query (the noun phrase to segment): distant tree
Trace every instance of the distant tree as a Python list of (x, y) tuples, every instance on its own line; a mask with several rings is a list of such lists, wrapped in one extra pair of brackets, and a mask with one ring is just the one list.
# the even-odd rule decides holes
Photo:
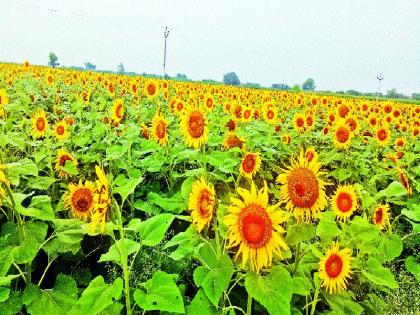
[(188, 80), (187, 76), (184, 74), (180, 74), (179, 72), (176, 76), (176, 79), (183, 80)]
[(291, 88), (291, 92), (300, 92), (301, 90), (300, 86), (297, 84), (296, 84)]
[(392, 89), (387, 91), (386, 97), (389, 98), (397, 99), (408, 98), (408, 97), (401, 93), (398, 93), (396, 89), (394, 88)]
[(124, 66), (122, 62), (120, 62), (117, 66), (117, 72), (122, 74), (123, 73), (125, 72)]
[(420, 100), (420, 93), (412, 93), (411, 98), (416, 100)]
[(230, 73), (226, 73), (223, 78), (223, 83), (227, 85), (231, 85), (236, 86), (240, 85), (240, 81), (238, 75), (234, 72), (228, 72)]
[(348, 90), (345, 92), (345, 93), (349, 95), (358, 96), (362, 95), (362, 93), (352, 89)]
[(58, 61), (58, 57), (57, 56), (54, 52), (50, 52), (48, 56), (49, 60), (48, 65), (52, 66), (54, 68), (60, 64), (56, 61)]
[(275, 83), (277, 84), (272, 84), (272, 88), (274, 89), (285, 90), (289, 90), (290, 88), (290, 86), (286, 84), (281, 83), (279, 84)]
[(314, 91), (316, 87), (315, 84), (314, 80), (312, 78), (308, 78), (302, 85), (302, 89), (308, 91)]
[(86, 62), (84, 63), (86, 70), (96, 70), (96, 65), (93, 64), (89, 62)]
[(261, 85), (257, 83), (252, 83), (248, 82), (248, 83), (241, 84), (241, 86), (249, 88), (261, 88)]

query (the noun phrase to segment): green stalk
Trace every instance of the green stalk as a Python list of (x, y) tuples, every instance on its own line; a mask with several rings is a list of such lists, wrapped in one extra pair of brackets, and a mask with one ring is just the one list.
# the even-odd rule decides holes
[(296, 251), (295, 260), (294, 269), (292, 273), (293, 276), (296, 272), (300, 261), (300, 247), (301, 243), (299, 242), (298, 242)]
[(319, 292), (320, 288), (320, 283), (318, 283), (317, 287), (316, 285), (316, 290), (314, 296), (314, 298), (312, 302), (311, 312), (310, 315), (314, 315), (318, 299)]
[(116, 206), (119, 224), (120, 239), (121, 241), (119, 246), (118, 244), (118, 248), (121, 256), (121, 265), (123, 270), (124, 284), (124, 292), (126, 304), (126, 309), (127, 315), (131, 315), (132, 313), (130, 296), (129, 275), (130, 271), (127, 262), (127, 257), (124, 242), (125, 239), (123, 226), (121, 210), (114, 198), (113, 200), (115, 205)]
[(248, 292), (247, 305), (247, 311), (246, 313), (247, 315), (251, 315), (252, 307), (252, 298), (250, 294)]

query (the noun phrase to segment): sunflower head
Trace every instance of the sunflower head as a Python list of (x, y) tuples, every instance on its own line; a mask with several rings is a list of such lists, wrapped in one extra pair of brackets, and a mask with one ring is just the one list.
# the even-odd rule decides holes
[(168, 142), (168, 122), (160, 112), (157, 112), (152, 120), (151, 134), (153, 139), (162, 146), (166, 146)]
[(65, 198), (65, 202), (66, 208), (70, 209), (74, 217), (82, 219), (86, 221), (90, 216), (92, 211), (95, 207), (96, 191), (95, 187), (93, 183), (87, 180), (83, 185), (81, 179), (77, 185), (70, 183), (69, 186), (68, 191)]
[(302, 150), (299, 156), (295, 159), (291, 161), (291, 165), (284, 169), (282, 174), (277, 177), (276, 182), (281, 184), (281, 201), (286, 204), (286, 209), (294, 213), (295, 217), (299, 220), (308, 221), (317, 217), (322, 210), (324, 210), (327, 204), (327, 200), (325, 192), (325, 188), (326, 182), (321, 178), (325, 173), (320, 171), (322, 165), (315, 159), (308, 161)]
[(54, 127), (54, 133), (55, 137), (59, 140), (67, 139), (69, 136), (69, 134), (67, 124), (64, 120), (60, 120), (62, 121), (57, 122)]
[(95, 195), (94, 200), (95, 206), (92, 213), (91, 217), (91, 221), (88, 226), (89, 233), (95, 233), (99, 229), (100, 233), (104, 233), (110, 202), (109, 189), (109, 185), (107, 177), (104, 171), (100, 166), (96, 165), (95, 168), (96, 176), (97, 174), (96, 189), (97, 193)]
[(69, 153), (64, 149), (59, 149), (57, 153), (56, 163), (55, 166), (55, 170), (57, 171), (60, 178), (67, 178), (71, 175), (65, 171), (64, 168), (67, 161), (77, 166), (77, 160)]
[(378, 205), (373, 209), (372, 214), (372, 223), (378, 227), (382, 230), (385, 230), (390, 228), (390, 214), (389, 212), (390, 208), (388, 204), (383, 204), (385, 205)]
[(111, 116), (114, 123), (120, 123), (122, 120), (124, 116), (124, 104), (122, 99), (117, 99), (114, 103), (111, 110)]
[(383, 146), (387, 145), (390, 140), (390, 134), (389, 127), (387, 126), (382, 126), (378, 128), (377, 129), (375, 133), (377, 143), (381, 146)]
[(259, 153), (255, 153), (249, 152), (244, 156), (240, 165), (240, 173), (246, 177), (252, 179), (252, 178), (258, 171), (261, 165), (261, 157)]
[(225, 137), (223, 145), (223, 147), (227, 149), (231, 149), (237, 147), (241, 149), (245, 149), (245, 143), (244, 145), (245, 140), (241, 137), (237, 135), (233, 132), (228, 132)]
[(48, 128), (48, 122), (47, 120), (45, 111), (42, 109), (33, 115), (32, 120), (32, 124), (33, 134), (35, 138), (41, 138), (45, 136), (46, 131)]
[(144, 94), (147, 98), (152, 99), (156, 97), (158, 95), (159, 89), (157, 82), (154, 80), (149, 80), (145, 83), (144, 90)]
[(258, 272), (263, 268), (271, 266), (273, 255), (283, 259), (282, 253), (288, 248), (282, 236), (285, 232), (282, 225), (286, 220), (286, 216), (278, 209), (278, 205), (269, 206), (268, 190), (265, 182), (262, 189), (258, 190), (252, 181), (250, 190), (238, 188), (237, 192), (242, 199), (232, 198), (227, 214), (223, 220), (227, 227), (228, 248), (236, 248), (237, 252), (236, 257), (242, 256), (242, 266), (245, 267), (249, 263), (250, 269)]
[(305, 116), (300, 113), (295, 113), (293, 117), (293, 125), (295, 130), (299, 132), (303, 132), (305, 129)]
[(196, 229), (199, 233), (207, 226), (209, 225), (212, 219), (215, 208), (216, 200), (215, 194), (214, 187), (205, 181), (204, 177), (202, 177), (193, 183), (191, 191), (189, 197), (189, 202), (188, 207), (191, 212), (192, 223)]
[(343, 222), (348, 222), (353, 213), (358, 210), (359, 205), (357, 196), (355, 191), (355, 187), (352, 185), (340, 185), (337, 189), (331, 200), (332, 205), (332, 209), (335, 214), (337, 219)]
[(195, 106), (194, 105), (187, 108), (184, 113), (181, 120), (181, 130), (185, 137), (187, 145), (196, 148), (198, 148), (206, 142), (208, 138), (208, 133), (207, 120), (204, 111), (201, 107)]
[(331, 294), (339, 293), (347, 288), (348, 280), (351, 276), (351, 263), (352, 259), (351, 254), (351, 250), (346, 248), (339, 250), (339, 243), (333, 243), (319, 263), (319, 277), (322, 282), (322, 286)]
[(336, 123), (333, 133), (332, 132), (334, 146), (340, 149), (346, 149), (350, 147), (351, 141), (353, 137), (353, 133), (351, 129), (347, 123), (346, 124), (344, 120), (341, 120)]
[(6, 92), (6, 90), (2, 89), (0, 89), (0, 108), (5, 105), (8, 104), (8, 96)]

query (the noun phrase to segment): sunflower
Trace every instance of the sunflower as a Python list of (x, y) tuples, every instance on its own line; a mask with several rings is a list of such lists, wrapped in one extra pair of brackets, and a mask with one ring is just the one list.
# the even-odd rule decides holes
[(52, 73), (48, 73), (45, 78), (45, 83), (46, 81), (47, 85), (51, 86), (54, 82), (54, 75)]
[(372, 213), (372, 223), (377, 226), (382, 230), (387, 230), (390, 226), (390, 216), (389, 212), (390, 208), (388, 204), (384, 204), (386, 205), (377, 205), (374, 209)]
[(92, 213), (91, 217), (91, 221), (88, 226), (88, 230), (93, 233), (99, 228), (100, 233), (104, 232), (109, 207), (110, 203), (109, 189), (109, 185), (107, 177), (104, 171), (100, 166), (96, 165), (95, 167), (95, 171), (98, 178), (96, 182), (96, 187), (97, 193), (94, 198), (95, 206)]
[(149, 139), (149, 132), (148, 127), (144, 124), (142, 124), (141, 127), (141, 133), (143, 138), (145, 139)]
[(261, 158), (259, 153), (255, 153), (249, 152), (243, 157), (240, 168), (240, 173), (248, 178), (252, 179), (253, 175), (254, 177), (261, 165)]
[(54, 127), (54, 132), (55, 136), (58, 140), (62, 140), (67, 138), (69, 137), (69, 133), (67, 129), (67, 125), (65, 121), (63, 120), (58, 122), (57, 122)]
[(379, 146), (383, 146), (387, 145), (390, 139), (390, 132), (388, 126), (384, 126), (377, 129), (375, 134), (376, 136), (376, 140)]
[(65, 204), (66, 208), (71, 210), (74, 217), (79, 218), (85, 220), (89, 217), (92, 211), (96, 207), (95, 202), (96, 196), (95, 187), (93, 183), (87, 180), (83, 185), (81, 179), (77, 185), (70, 183), (69, 186), (68, 191), (65, 197)]
[(293, 117), (293, 125), (295, 130), (299, 132), (303, 132), (305, 129), (305, 119), (304, 115), (303, 115), (299, 113), (295, 113)]
[(395, 140), (394, 144), (396, 148), (403, 148), (405, 147), (407, 142), (406, 138), (402, 137), (400, 137)]
[(208, 111), (212, 111), (214, 109), (215, 103), (214, 97), (210, 94), (206, 95), (205, 94), (204, 101), (204, 108)]
[(352, 271), (350, 265), (352, 260), (351, 253), (352, 255), (351, 249), (346, 248), (339, 250), (339, 243), (333, 243), (328, 250), (326, 254), (321, 260), (319, 264), (319, 277), (322, 282), (322, 286), (331, 294), (339, 293), (347, 288), (348, 280), (351, 276)]
[(340, 185), (337, 189), (331, 200), (332, 205), (332, 209), (336, 215), (337, 219), (343, 222), (347, 222), (351, 216), (358, 208), (358, 201), (357, 196), (355, 192), (355, 187), (352, 185)]
[(284, 133), (281, 137), (281, 141), (286, 144), (290, 144), (290, 143), (292, 139), (291, 135), (288, 133)]
[(343, 121), (340, 121), (336, 123), (333, 133), (333, 142), (335, 147), (342, 149), (347, 149), (350, 145), (354, 134), (353, 133), (348, 125)]
[(316, 148), (310, 147), (306, 149), (305, 153), (305, 157), (308, 162), (312, 162), (310, 161), (315, 160), (318, 158), (318, 154), (315, 149)]
[(59, 178), (65, 178), (69, 177), (70, 174), (65, 171), (64, 168), (67, 160), (70, 163), (74, 164), (76, 167), (78, 163), (76, 159), (69, 153), (64, 149), (59, 149), (57, 153), (56, 163), (55, 165), (55, 169), (58, 173)]
[(124, 116), (124, 104), (122, 99), (117, 99), (114, 103), (111, 110), (111, 116), (113, 121), (117, 123), (120, 123)]
[(162, 146), (166, 146), (168, 142), (168, 131), (167, 133), (168, 126), (168, 122), (160, 112), (156, 112), (156, 113), (152, 120), (152, 128), (151, 126), (152, 131), (151, 134), (153, 139)]
[(266, 106), (264, 106), (263, 112), (263, 116), (265, 121), (271, 124), (275, 123), (276, 120), (278, 115), (278, 111), (276, 107), (275, 106), (270, 104), (266, 104)]
[(8, 100), (8, 96), (5, 90), (4, 89), (0, 89), (0, 108), (5, 105), (8, 104), (9, 98)]
[(320, 177), (326, 173), (320, 171), (321, 165), (316, 159), (312, 159), (309, 163), (302, 150), (300, 154), (296, 159), (291, 161), (291, 165), (284, 169), (282, 174), (277, 177), (276, 182), (282, 185), (280, 191), (281, 197), (281, 201), (286, 204), (286, 209), (294, 213), (295, 217), (299, 220), (308, 221), (318, 216), (319, 212), (324, 210), (327, 204), (327, 200), (325, 192), (325, 186), (327, 183)]
[(32, 118), (33, 133), (36, 138), (40, 138), (45, 136), (46, 131), (48, 128), (48, 122), (47, 120), (45, 111), (43, 109), (34, 114)]
[(215, 208), (216, 201), (214, 187), (206, 183), (205, 179), (202, 177), (193, 183), (191, 191), (189, 197), (189, 203), (188, 207), (191, 212), (192, 222), (194, 226), (199, 233), (203, 230), (204, 227), (209, 225), (212, 219)]
[(244, 144), (245, 140), (241, 137), (237, 136), (234, 132), (227, 132), (223, 143), (223, 147), (227, 149), (231, 149), (237, 147), (241, 149), (245, 149), (245, 145)]
[(191, 106), (185, 109), (185, 113), (182, 117), (180, 126), (182, 131), (186, 138), (187, 145), (193, 147), (198, 148), (207, 141), (208, 137), (208, 130), (206, 117), (203, 110), (197, 106)]
[(400, 167), (397, 167), (397, 173), (401, 183), (405, 188), (407, 190), (407, 194), (410, 196), (413, 193), (412, 188), (410, 184), (409, 179), (405, 170)]
[(253, 116), (253, 108), (249, 106), (248, 106), (244, 108), (242, 115), (241, 121), (245, 123), (247, 123), (251, 121)]
[(156, 81), (154, 80), (149, 80), (145, 83), (144, 90), (144, 94), (145, 94), (147, 98), (152, 99), (158, 94), (158, 85)]
[(10, 184), (9, 183), (8, 178), (7, 180), (6, 176), (4, 172), (5, 167), (6, 168), (3, 164), (0, 163), (0, 207), (2, 204), (2, 199), (5, 197), (6, 193), (5, 189), (1, 186), (6, 185)]
[(268, 191), (266, 183), (264, 183), (264, 188), (258, 191), (254, 183), (252, 181), (250, 191), (240, 188), (236, 189), (242, 200), (235, 198), (231, 198), (231, 203), (228, 209), (228, 214), (224, 216), (223, 220), (228, 229), (227, 234), (228, 243), (227, 247), (230, 248), (239, 246), (235, 257), (242, 256), (242, 267), (244, 268), (248, 261), (251, 269), (259, 272), (262, 268), (269, 267), (272, 263), (273, 255), (283, 258), (282, 252), (289, 249), (282, 236), (285, 232), (282, 224), (287, 220), (283, 213), (278, 208), (278, 204), (269, 206)]

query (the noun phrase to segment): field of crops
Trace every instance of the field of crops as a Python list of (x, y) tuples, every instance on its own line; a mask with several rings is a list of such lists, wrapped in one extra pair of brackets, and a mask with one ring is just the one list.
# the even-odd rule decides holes
[(59, 314), (227, 314), (420, 314), (420, 140), (420, 106), (389, 101), (376, 101), (323, 95), (205, 84), (39, 67), (26, 62), (22, 65), (0, 63), (0, 314), (54, 315)]

